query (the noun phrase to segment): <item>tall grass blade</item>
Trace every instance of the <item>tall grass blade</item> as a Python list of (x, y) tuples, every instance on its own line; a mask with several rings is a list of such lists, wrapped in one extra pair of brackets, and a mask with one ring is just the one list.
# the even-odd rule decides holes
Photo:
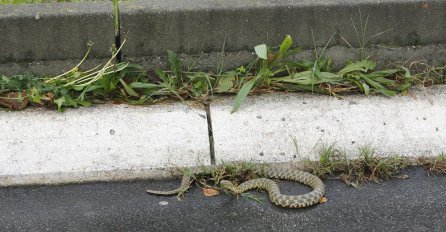
[(236, 96), (236, 98), (235, 98), (231, 112), (231, 114), (238, 110), (240, 108), (241, 104), (246, 98), (253, 87), (256, 81), (255, 77), (244, 84)]

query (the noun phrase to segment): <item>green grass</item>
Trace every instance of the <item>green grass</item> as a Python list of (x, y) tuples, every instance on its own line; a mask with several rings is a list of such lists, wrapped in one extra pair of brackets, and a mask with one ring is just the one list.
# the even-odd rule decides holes
[(408, 159), (400, 156), (384, 157), (379, 156), (371, 145), (366, 145), (358, 148), (359, 150), (359, 157), (356, 159), (349, 159), (347, 153), (334, 145), (324, 146), (319, 153), (319, 161), (317, 162), (306, 161), (305, 168), (314, 174), (322, 178), (333, 178), (340, 179), (349, 185), (356, 187), (360, 187), (364, 182), (386, 180), (398, 175), (401, 169), (405, 168), (410, 163)]
[[(437, 174), (446, 174), (446, 155), (442, 154), (432, 158), (420, 158), (417, 162), (413, 162), (409, 158), (398, 156), (383, 157), (377, 154), (374, 148), (369, 144), (358, 147), (358, 158), (351, 159), (344, 149), (340, 149), (333, 144), (324, 146), (320, 149), (319, 156), (319, 160), (315, 161), (303, 160), (303, 170), (307, 171), (323, 179), (337, 179), (341, 180), (346, 184), (360, 189), (367, 181), (379, 182), (393, 178), (406, 179), (410, 177), (406, 175), (401, 175), (401, 171), (410, 165), (421, 165), (431, 172)], [(256, 164), (252, 162), (240, 161), (242, 162), (223, 162), (219, 165), (215, 166), (202, 166), (198, 172), (188, 168), (181, 168), (182, 174), (191, 177), (198, 187), (202, 188), (205, 196), (205, 191), (210, 189), (218, 193), (225, 190), (219, 187), (222, 180), (227, 180), (239, 184), (252, 179), (266, 177), (261, 171), (269, 164)], [(260, 202), (263, 198), (248, 193), (244, 193), (240, 196)], [(178, 195), (178, 199), (182, 199), (183, 194), (188, 190), (186, 189)]]
[(224, 162), (222, 161), (220, 165), (216, 166), (208, 167), (202, 167), (200, 173), (196, 175), (192, 175), (190, 169), (183, 169), (183, 174), (188, 175), (194, 179), (202, 188), (208, 187), (217, 188), (221, 180), (228, 180), (234, 182), (241, 183), (248, 180), (261, 177), (263, 175), (260, 173), (256, 173), (255, 168), (255, 164), (252, 162)]
[[(351, 159), (344, 149), (340, 149), (333, 144), (324, 146), (320, 149), (319, 156), (319, 160), (315, 161), (303, 160), (303, 170), (307, 171), (323, 179), (337, 179), (341, 180), (346, 184), (360, 189), (365, 183), (370, 181), (377, 182), (388, 180), (392, 178), (406, 179), (410, 176), (400, 174), (402, 170), (410, 165), (421, 165), (426, 167), (430, 172), (438, 174), (446, 174), (446, 155), (442, 154), (432, 158), (420, 158), (417, 162), (413, 162), (408, 158), (400, 156), (393, 156), (385, 157), (378, 155), (374, 148), (369, 144), (358, 147), (358, 158)], [(228, 180), (234, 183), (240, 184), (248, 180), (264, 177), (266, 176), (260, 171), (266, 166), (258, 166), (257, 170), (254, 165), (268, 165), (266, 164), (256, 164), (252, 162), (245, 162), (222, 162), (219, 166), (206, 167), (202, 167), (199, 174), (193, 174), (191, 169), (186, 168), (182, 170), (183, 175), (188, 175), (193, 178), (199, 187), (203, 189), (210, 188), (218, 191), (222, 191), (218, 184), (223, 180)], [(245, 194), (241, 196), (258, 201), (262, 200), (255, 195)]]
[[(248, 180), (257, 178), (262, 177), (262, 173), (256, 172), (255, 165), (253, 162), (224, 162), (222, 161), (220, 165), (216, 166), (208, 167), (204, 166), (200, 168), (200, 173), (194, 172), (189, 168), (185, 168), (181, 169), (182, 174), (191, 177), (198, 187), (204, 190), (209, 189), (219, 192), (224, 190), (220, 188), (220, 180), (228, 180), (235, 183), (241, 183)], [(258, 196), (247, 193), (243, 193), (242, 196), (253, 200), (258, 201), (262, 200)], [(180, 201), (186, 190), (184, 192), (180, 192), (177, 197)]]

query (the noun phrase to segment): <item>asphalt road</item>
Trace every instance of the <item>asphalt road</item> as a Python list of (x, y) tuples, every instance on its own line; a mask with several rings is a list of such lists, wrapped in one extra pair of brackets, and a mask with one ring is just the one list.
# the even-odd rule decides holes
[[(223, 194), (213, 197), (205, 197), (197, 186), (187, 193), (184, 201), (179, 201), (174, 197), (153, 196), (145, 193), (145, 187), (167, 189), (176, 187), (179, 181), (152, 181), (125, 183), (102, 183), (56, 186), (0, 188), (0, 231), (446, 231), (446, 176), (431, 176), (420, 168), (412, 168), (406, 171), (410, 178), (406, 180), (393, 180), (376, 184), (368, 184), (360, 189), (349, 187), (339, 181), (325, 179), (328, 202), (314, 207), (302, 209), (284, 209), (271, 204), (265, 192), (254, 191), (250, 193), (260, 196), (264, 200), (260, 203), (248, 198)], [(310, 189), (295, 183), (280, 182), (282, 192), (288, 194), (300, 194)]]

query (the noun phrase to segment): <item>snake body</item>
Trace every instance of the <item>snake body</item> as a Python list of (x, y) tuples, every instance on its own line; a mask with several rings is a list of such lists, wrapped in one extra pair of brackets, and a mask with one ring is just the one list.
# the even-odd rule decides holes
[[(287, 208), (299, 208), (311, 206), (319, 202), (319, 200), (325, 195), (325, 187), (322, 181), (318, 177), (306, 172), (294, 168), (286, 167), (269, 167), (261, 169), (260, 173), (267, 178), (260, 178), (249, 180), (244, 182), (238, 186), (233, 185), (230, 181), (224, 180), (220, 181), (221, 187), (234, 193), (239, 194), (249, 190), (257, 188), (265, 190), (268, 192), (270, 199), (274, 204)], [(278, 185), (272, 180), (268, 178), (290, 180), (299, 182), (314, 188), (311, 192), (301, 195), (285, 195), (281, 194)], [(184, 193), (189, 188), (192, 181), (191, 177), (185, 175), (182, 179), (180, 187), (174, 190), (168, 191), (145, 190), (149, 193), (160, 195), (171, 195)]]

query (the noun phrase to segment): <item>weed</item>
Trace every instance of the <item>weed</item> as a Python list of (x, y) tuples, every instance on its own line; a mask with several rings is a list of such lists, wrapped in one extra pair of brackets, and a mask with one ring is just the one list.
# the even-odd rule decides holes
[[(262, 177), (262, 173), (259, 173), (258, 169), (255, 168), (255, 164), (252, 162), (224, 162), (222, 161), (220, 165), (214, 166), (203, 166), (198, 168), (198, 171), (194, 171), (193, 169), (189, 168), (182, 168), (181, 170), (182, 174), (189, 177), (201, 188), (206, 188), (219, 189), (219, 184), (221, 180), (228, 180), (232, 182), (242, 183), (243, 182), (252, 179)], [(182, 195), (187, 189), (185, 191), (178, 195)]]
[(418, 164), (422, 165), (423, 166), (429, 171), (435, 174), (446, 174), (446, 154), (443, 153), (433, 158), (430, 158), (422, 157), (418, 159)]
[[(370, 36), (367, 33), (367, 29), (369, 17), (369, 14), (364, 20), (361, 13), (361, 11), (359, 11), (359, 28), (357, 27), (355, 22), (354, 22), (353, 18), (350, 18), (356, 37), (357, 43), (359, 46), (361, 59), (369, 59), (369, 57), (366, 57), (365, 50), (369, 45), (369, 42), (372, 38), (380, 36), (394, 29), (388, 29)], [(353, 48), (353, 46), (341, 35), (339, 35), (342, 40), (351, 48)]]
[[(0, 82), (0, 98), (6, 99), (3, 105), (13, 109), (20, 109), (27, 104), (22, 101), (20, 107), (14, 107), (11, 97), (18, 95), (22, 98), (27, 98), (31, 105), (55, 107), (61, 112), (68, 107), (88, 106), (94, 103), (111, 101), (135, 104), (153, 103), (160, 100), (175, 98), (184, 101), (190, 99), (206, 103), (214, 93), (237, 93), (231, 112), (236, 112), (250, 93), (255, 92), (288, 91), (308, 91), (337, 96), (342, 93), (361, 92), (367, 95), (377, 93), (392, 97), (398, 93), (405, 93), (413, 83), (429, 84), (444, 83), (444, 77), (445, 67), (432, 67), (421, 63), (413, 64), (408, 68), (401, 66), (378, 70), (374, 61), (365, 59), (349, 63), (343, 68), (337, 72), (333, 71), (331, 60), (324, 57), (324, 52), (330, 42), (328, 41), (321, 53), (316, 55), (316, 59), (312, 61), (293, 61), (288, 59), (301, 50), (293, 47), (293, 39), (287, 35), (280, 46), (276, 48), (261, 44), (254, 48), (257, 58), (248, 65), (241, 66), (233, 70), (224, 71), (224, 44), (218, 60), (217, 68), (214, 73), (188, 69), (184, 71), (182, 63), (177, 54), (172, 51), (167, 52), (170, 70), (144, 70), (138, 65), (114, 61), (125, 43), (125, 38), (120, 47), (114, 50), (111, 57), (105, 64), (86, 71), (79, 70), (82, 64), (90, 53), (92, 44), (89, 44), (86, 54), (80, 62), (70, 70), (55, 77), (41, 76), (34, 76), (30, 78), (11, 77), (3, 76)], [(409, 68), (422, 70), (416, 67), (425, 67), (420, 73), (412, 75)], [(26, 97), (17, 92), (26, 91)]]
[[(46, 105), (51, 107), (55, 105), (60, 112), (69, 107), (90, 106), (93, 102), (114, 101), (124, 101), (133, 104), (141, 104), (151, 99), (152, 96), (157, 96), (168, 95), (166, 89), (161, 85), (150, 83), (146, 75), (140, 66), (126, 63), (113, 63), (114, 59), (119, 52), (122, 46), (113, 52), (112, 56), (105, 64), (86, 71), (81, 71), (79, 68), (88, 56), (92, 44), (89, 44), (87, 52), (81, 61), (74, 67), (68, 71), (55, 77), (51, 77), (31, 75), (21, 75), (10, 77), (2, 76), (0, 83), (0, 92), (1, 96), (19, 91), (26, 91), (30, 104), (39, 106)], [(17, 109), (21, 109), (10, 104), (10, 108)]]
[(365, 181), (377, 181), (389, 179), (399, 173), (402, 168), (406, 167), (409, 163), (407, 159), (399, 156), (393, 157), (382, 157), (378, 156), (372, 146), (366, 145), (359, 148), (359, 159), (349, 159), (345, 151), (339, 150), (333, 145), (329, 146), (324, 146), (319, 153), (319, 162), (306, 162), (306, 168), (310, 170), (313, 174), (323, 178), (332, 177), (343, 180), (347, 184), (356, 187), (360, 187)]
[(211, 167), (207, 169), (205, 167), (202, 178), (200, 182), (211, 185), (215, 187), (219, 184), (221, 180), (228, 180), (232, 182), (236, 182), (240, 183), (245, 181), (259, 177), (260, 173), (256, 173), (255, 166), (254, 162), (224, 162), (222, 161), (220, 165)]
[(391, 69), (379, 70), (375, 70), (376, 66), (375, 62), (371, 60), (361, 60), (347, 64), (344, 68), (337, 72), (333, 72), (330, 59), (323, 58), (323, 53), (330, 42), (328, 42), (320, 55), (316, 55), (316, 60), (312, 62), (305, 61), (299, 62), (293, 62), (285, 59), (299, 50), (297, 49), (289, 50), (292, 44), (292, 38), (287, 36), (278, 50), (270, 49), (265, 44), (254, 47), (258, 58), (253, 72), (245, 74), (245, 82), (235, 98), (233, 105), (232, 112), (236, 111), (247, 96), (254, 88), (259, 87), (265, 89), (277, 89), (289, 91), (308, 91), (333, 95), (337, 95), (344, 92), (352, 92), (359, 91), (367, 95), (375, 93), (380, 93), (386, 96), (393, 96), (400, 92), (405, 93), (412, 83), (412, 76), (409, 70), (402, 66)]
[[(259, 165), (258, 169), (253, 162), (227, 162), (221, 161), (221, 164), (216, 166), (203, 166), (199, 168), (199, 172), (193, 171), (193, 169), (187, 168), (182, 169), (182, 174), (191, 177), (200, 188), (205, 189), (213, 189), (215, 190), (220, 189), (219, 184), (222, 180), (227, 180), (236, 183), (241, 183), (253, 179), (263, 177), (265, 176), (262, 172), (264, 166)], [(242, 193), (241, 196), (259, 202), (263, 200), (261, 197), (247, 193)], [(179, 193), (178, 196), (181, 198), (184, 193), (188, 189), (185, 189), (184, 192)]]
[[(258, 45), (254, 49), (256, 54), (258, 58), (255, 61), (255, 67), (252, 73), (246, 73), (244, 78), (245, 82), (242, 86), (237, 95), (234, 101), (231, 113), (235, 112), (239, 108), (241, 104), (246, 98), (252, 89), (260, 85), (264, 84), (268, 85), (272, 81), (271, 78), (277, 75), (289, 72), (291, 67), (287, 66), (284, 62), (285, 59), (297, 53), (300, 49), (290, 49), (292, 45), (292, 39), (288, 34), (277, 51), (272, 48), (270, 48), (265, 44)], [(292, 65), (297, 65), (296, 63)]]
[(399, 169), (400, 170), (410, 164), (409, 163), (408, 159), (400, 156), (384, 157), (380, 157), (370, 145), (366, 145), (360, 148), (360, 156), (359, 160), (361, 160), (364, 168), (363, 167), (364, 172), (368, 174), (367, 180), (379, 181), (381, 179), (389, 179), (399, 173)]
[(414, 71), (415, 74), (413, 79), (415, 83), (421, 85), (426, 86), (430, 86), (436, 84), (446, 84), (446, 65), (440, 66), (438, 66), (430, 65), (422, 61), (412, 61), (408, 66), (409, 69)]
[(265, 200), (263, 198), (257, 195), (255, 195), (247, 193), (241, 193), (240, 195), (243, 197), (245, 197), (251, 200), (253, 200), (257, 202), (257, 203), (261, 203)]
[(313, 168), (313, 174), (323, 177), (334, 174), (334, 171), (339, 169), (342, 163), (342, 158), (343, 154), (332, 145), (328, 146), (324, 145), (321, 149), (319, 155), (319, 160), (316, 167)]

